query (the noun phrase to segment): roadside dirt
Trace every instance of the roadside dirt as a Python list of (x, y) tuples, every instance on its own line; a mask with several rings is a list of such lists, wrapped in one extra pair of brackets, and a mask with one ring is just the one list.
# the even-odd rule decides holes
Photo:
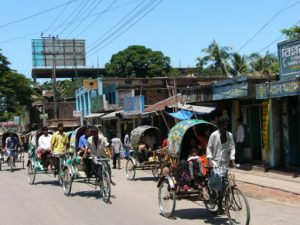
[(263, 187), (251, 184), (240, 182), (237, 181), (237, 184), (240, 189), (248, 196), (257, 199), (262, 200), (279, 203), (279, 204), (283, 204), (300, 208), (300, 195), (295, 194), (279, 190)]

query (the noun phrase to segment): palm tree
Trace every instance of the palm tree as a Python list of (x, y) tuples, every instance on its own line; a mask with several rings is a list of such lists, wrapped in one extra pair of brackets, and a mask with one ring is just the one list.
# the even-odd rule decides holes
[(230, 71), (234, 76), (238, 76), (243, 74), (247, 74), (249, 70), (248, 71), (248, 66), (246, 57), (239, 54), (240, 53), (235, 52), (231, 55), (230, 60), (231, 58), (231, 66)]
[(228, 60), (230, 56), (230, 52), (228, 52), (232, 49), (228, 47), (220, 47), (214, 39), (213, 42), (208, 46), (209, 47), (202, 50), (202, 51), (206, 53), (207, 55), (203, 57), (204, 62), (206, 63), (210, 63), (210, 66), (208, 67), (211, 67), (216, 70), (221, 70), (222, 75), (226, 75), (228, 78), (229, 74), (227, 69), (228, 67)]
[(260, 53), (252, 53), (249, 58), (250, 58), (250, 70), (255, 73), (256, 72), (263, 74), (267, 74), (268, 75), (274, 73), (278, 73), (279, 71), (279, 62), (278, 57), (273, 54), (272, 54), (267, 51), (265, 55), (264, 56), (259, 54)]

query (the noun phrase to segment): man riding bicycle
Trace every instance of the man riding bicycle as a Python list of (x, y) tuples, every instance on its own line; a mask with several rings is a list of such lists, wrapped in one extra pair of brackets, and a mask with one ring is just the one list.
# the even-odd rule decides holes
[[(101, 135), (97, 132), (93, 132), (93, 134), (92, 136), (88, 138), (87, 145), (87, 149), (88, 149), (87, 153), (89, 153), (87, 155), (94, 156), (96, 157), (92, 160), (95, 160), (98, 158), (107, 158), (107, 154), (105, 151), (105, 147), (106, 149), (109, 145), (109, 144), (106, 138), (102, 135)], [(108, 162), (107, 161), (103, 161), (104, 164), (105, 162), (108, 169), (109, 170), (110, 182), (112, 185), (116, 185), (116, 184), (111, 178), (111, 168)], [(93, 161), (92, 165), (97, 167), (97, 163), (94, 161)]]
[(13, 133), (9, 133), (9, 136), (6, 138), (5, 143), (5, 148), (4, 159), (6, 161), (10, 155), (11, 156), (13, 157), (13, 163), (15, 163), (15, 159), (17, 158), (17, 149), (19, 145), (19, 143), (18, 139)]

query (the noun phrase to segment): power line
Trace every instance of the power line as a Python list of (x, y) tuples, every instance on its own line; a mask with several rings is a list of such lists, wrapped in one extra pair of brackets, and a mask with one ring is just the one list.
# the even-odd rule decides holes
[(57, 21), (63, 14), (67, 8), (68, 6), (69, 5), (65, 5), (65, 7), (60, 11), (58, 15), (52, 22), (48, 27), (46, 30), (49, 30)]
[(137, 23), (141, 20), (152, 11), (160, 4), (164, 1), (162, 0), (161, 0), (156, 4), (141, 17), (132, 24), (122, 32), (110, 41), (101, 47), (97, 49), (96, 48), (96, 52), (88, 56), (89, 57), (95, 54), (95, 53), (109, 45), (111, 43), (122, 35), (126, 32)]
[[(74, 20), (77, 19), (77, 18), (79, 14), (84, 8), (89, 0), (82, 0), (75, 10), (71, 13), (67, 19), (65, 19), (64, 23), (67, 23), (68, 19), (72, 17), (72, 18), (69, 22), (71, 23), (68, 23), (72, 25)], [(69, 25), (68, 25), (60, 32), (59, 33), (60, 37), (64, 32), (65, 30), (69, 28)], [(74, 15), (73, 17), (71, 16)]]
[(0, 28), (6, 27), (17, 23), (22, 22), (29, 19), (36, 17), (43, 14), (47, 13), (56, 9), (72, 3), (77, 1), (79, 0), (72, 0), (70, 1), (69, 1), (65, 3), (58, 5), (54, 7), (37, 13), (20, 19), (4, 24), (0, 25)]
[[(89, 14), (93, 13), (94, 10), (98, 8), (97, 7), (101, 4), (103, 0), (99, 0), (97, 4), (93, 7), (92, 8), (89, 12), (86, 13), (86, 15), (91, 15)], [(73, 28), (74, 29), (70, 31), (66, 36), (68, 36), (73, 33), (76, 29), (78, 29), (85, 20), (82, 20), (78, 25)]]
[(273, 20), (283, 12), (291, 8), (300, 3), (300, 1), (298, 1), (292, 4), (287, 7), (280, 10), (265, 24), (252, 36), (239, 48), (238, 52), (239, 52), (250, 42), (260, 33), (270, 24)]
[[(282, 34), (279, 36), (274, 40), (266, 46), (260, 50), (259, 49), (259, 53), (260, 53), (266, 50), (271, 46), (276, 43), (277, 43), (280, 39), (281, 41), (284, 36), (284, 34)], [(293, 25), (293, 26), (297, 26), (300, 22), (299, 20), (298, 22)]]
[[(43, 32), (45, 32), (54, 28), (55, 29), (71, 24), (71, 22), (67, 23), (68, 24), (63, 23), (54, 27), (48, 28), (44, 30), (31, 33), (24, 35), (19, 36), (9, 39), (2, 41), (0, 41), (0, 44), (8, 43), (10, 42), (24, 38), (29, 37), (33, 35), (40, 34)], [(118, 9), (126, 6), (135, 2), (139, 1), (141, 0), (134, 0), (129, 2), (128, 2), (115, 7), (105, 11), (105, 10), (99, 12), (94, 14), (77, 19), (76, 21), (87, 20), (85, 19), (89, 18), (101, 15), (106, 12)]]
[(95, 40), (91, 45), (91, 47), (100, 40), (117, 26), (124, 20), (133, 12), (141, 5), (143, 4), (143, 1), (141, 1), (138, 5), (133, 8), (135, 9), (133, 9), (123, 17), (120, 21), (113, 25), (113, 27), (112, 27), (104, 34)]
[(109, 10), (117, 1), (118, 0), (114, 0), (103, 12), (103, 14), (102, 14), (98, 17), (97, 17), (84, 29), (79, 33), (76, 35), (76, 38), (78, 38), (78, 36), (79, 36), (91, 27), (102, 15), (108, 11), (109, 11)]
[[(89, 48), (90, 49), (95, 49), (95, 47), (100, 45), (101, 44), (107, 40), (116, 33), (123, 29), (125, 26), (129, 24), (132, 20), (138, 16), (152, 4), (157, 0), (152, 0), (150, 1), (140, 9), (126, 21), (123, 24), (122, 22), (128, 17), (137, 9), (144, 3), (143, 1), (139, 4), (124, 17), (118, 22), (107, 32), (96, 40), (96, 41), (93, 42)], [(102, 43), (100, 43), (101, 41)]]

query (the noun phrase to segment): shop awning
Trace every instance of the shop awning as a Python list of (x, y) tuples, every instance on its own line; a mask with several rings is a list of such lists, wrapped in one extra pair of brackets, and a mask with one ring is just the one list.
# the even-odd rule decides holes
[(89, 119), (92, 118), (97, 118), (102, 116), (106, 113), (92, 113), (84, 117), (85, 118)]
[(179, 102), (178, 107), (180, 109), (186, 110), (194, 112), (198, 114), (208, 114), (215, 110), (216, 109), (215, 107), (199, 106), (192, 105), (186, 104), (180, 104)]
[(166, 113), (169, 115), (175, 118), (180, 120), (184, 120), (191, 119), (193, 115), (193, 112), (185, 110), (180, 110), (180, 111), (172, 113)]
[(118, 118), (117, 115), (118, 114), (123, 112), (123, 110), (118, 110), (120, 111), (115, 111), (107, 114), (101, 117), (101, 120), (109, 120)]

